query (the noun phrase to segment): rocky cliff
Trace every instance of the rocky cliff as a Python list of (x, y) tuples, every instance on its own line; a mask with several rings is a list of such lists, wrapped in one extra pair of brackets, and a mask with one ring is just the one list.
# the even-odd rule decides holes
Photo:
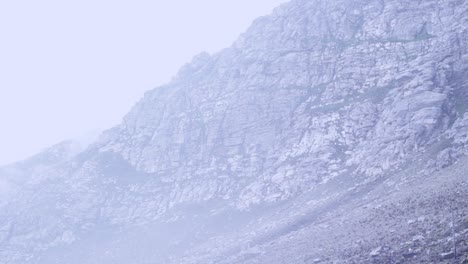
[(408, 1), (404, 0), (294, 0), (277, 8), (272, 15), (260, 18), (230, 47), (216, 54), (200, 54), (180, 70), (171, 82), (146, 93), (144, 97), (125, 117), (120, 125), (107, 131), (89, 148), (71, 157), (47, 159), (46, 167), (28, 161), (2, 169), (2, 180), (15, 183), (2, 205), (0, 221), (0, 259), (7, 263), (198, 263), (406, 263), (453, 261), (453, 240), (459, 249), (457, 259), (467, 255), (468, 223), (468, 169), (466, 157), (468, 150), (468, 2), (461, 0)]

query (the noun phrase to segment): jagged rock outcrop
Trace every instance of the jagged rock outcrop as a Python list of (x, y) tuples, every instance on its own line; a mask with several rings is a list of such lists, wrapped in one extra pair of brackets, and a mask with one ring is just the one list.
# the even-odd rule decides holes
[[(181, 262), (182, 253), (192, 248), (193, 258), (185, 258), (186, 263), (218, 263), (220, 255), (228, 263), (269, 263), (284, 256), (291, 263), (323, 261), (395, 263), (402, 255), (406, 262), (433, 259), (423, 256), (424, 240), (447, 239), (441, 227), (424, 226), (424, 239), (415, 234), (417, 246), (376, 245), (390, 230), (370, 232), (360, 243), (356, 228), (336, 229), (340, 248), (333, 248), (333, 243), (326, 239), (325, 255), (309, 256), (299, 244), (329, 232), (318, 224), (342, 227), (356, 223), (348, 217), (370, 223), (372, 219), (398, 229), (402, 222), (376, 217), (373, 210), (364, 208), (362, 214), (355, 216), (355, 208), (367, 202), (375, 207), (378, 200), (391, 212), (407, 197), (401, 193), (400, 184), (410, 193), (412, 184), (427, 180), (426, 190), (434, 196), (421, 196), (421, 208), (434, 223), (443, 223), (431, 204), (446, 204), (449, 199), (467, 198), (465, 166), (450, 172), (451, 166), (464, 158), (468, 149), (468, 2), (457, 0), (438, 1), (372, 0), (294, 0), (276, 9), (272, 15), (260, 18), (230, 47), (216, 54), (200, 54), (187, 64), (169, 84), (149, 91), (118, 126), (107, 131), (92, 146), (70, 159), (56, 160), (39, 173), (29, 170), (28, 180), (17, 184), (22, 187), (3, 207), (0, 222), (0, 258), (12, 263), (52, 263), (61, 257), (60, 249), (69, 259), (76, 255), (82, 256), (79, 263), (142, 263)], [(170, 244), (154, 239), (167, 227), (174, 231)], [(460, 226), (466, 225), (466, 203), (458, 201)], [(200, 224), (183, 236), (176, 232), (191, 221)], [(126, 241), (139, 241), (146, 251), (131, 250)], [(228, 221), (227, 227), (209, 226), (210, 221)], [(438, 183), (445, 193), (438, 194), (433, 190)], [(151, 256), (149, 244), (161, 250)], [(458, 237), (466, 239), (467, 233), (459, 229)], [(443, 178), (441, 170), (456, 176)], [(247, 250), (241, 246), (247, 241), (252, 244)], [(264, 257), (271, 249), (279, 253)], [(99, 231), (109, 239), (98, 239)], [(272, 241), (286, 248), (279, 250)], [(442, 234), (431, 235), (432, 228)]]
[[(231, 47), (215, 55), (201, 54), (182, 70), (171, 84), (149, 92), (124, 120), (123, 124), (111, 131), (101, 150), (117, 152), (135, 168), (150, 173), (171, 174), (171, 181), (184, 181), (188, 174), (198, 179), (225, 176), (251, 185), (242, 190), (240, 204), (256, 201), (283, 199), (303, 188), (328, 180), (336, 175), (357, 173), (372, 176), (380, 175), (398, 167), (410, 156), (438, 140), (464, 113), (463, 105), (466, 101), (467, 56), (466, 3), (454, 1), (442, 4), (432, 1), (421, 2), (393, 1), (295, 1), (277, 10), (272, 16), (261, 18)], [(463, 92), (466, 98), (456, 98)]]

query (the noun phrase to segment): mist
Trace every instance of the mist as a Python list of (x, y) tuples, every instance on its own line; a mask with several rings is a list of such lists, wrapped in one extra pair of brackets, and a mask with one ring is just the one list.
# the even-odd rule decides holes
[(266, 15), (283, 0), (239, 1), (216, 1), (212, 0), (190, 1), (138, 1), (134, 2), (116, 1), (78, 1), (68, 2), (52, 0), (40, 1), (1, 1), (0, 6), (0, 30), (2, 37), (0, 44), (0, 119), (2, 128), (0, 132), (0, 165), (21, 160), (63, 140), (78, 138), (115, 126), (146, 91), (170, 81), (182, 65), (189, 62), (193, 56), (204, 51), (214, 53), (228, 46), (259, 16)]

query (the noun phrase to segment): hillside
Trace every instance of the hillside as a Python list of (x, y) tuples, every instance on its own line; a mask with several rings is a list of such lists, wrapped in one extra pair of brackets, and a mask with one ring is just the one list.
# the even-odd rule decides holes
[(200, 54), (180, 70), (169, 84), (148, 91), (124, 118), (121, 124), (104, 132), (92, 145), (80, 152), (68, 152), (64, 144), (58, 145), (35, 157), (0, 170), (0, 189), (6, 194), (0, 203), (0, 263), (82, 263), (86, 264), (167, 263), (453, 263), (454, 236), (459, 262), (468, 257), (468, 25), (468, 2), (461, 0), (434, 0), (418, 1), (396, 0), (294, 0), (277, 8), (271, 15), (259, 18), (233, 45), (216, 54)]

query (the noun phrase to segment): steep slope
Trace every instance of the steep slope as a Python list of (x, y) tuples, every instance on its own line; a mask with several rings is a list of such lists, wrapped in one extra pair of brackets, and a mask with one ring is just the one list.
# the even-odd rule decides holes
[[(0, 259), (7, 263), (194, 263), (362, 263), (387, 263), (433, 261), (452, 257), (440, 254), (450, 250), (447, 240), (445, 206), (455, 206), (459, 247), (466, 246), (467, 197), (468, 107), (468, 2), (457, 0), (438, 1), (372, 0), (294, 0), (274, 10), (272, 15), (260, 18), (230, 47), (214, 55), (202, 54), (186, 65), (170, 83), (148, 92), (118, 126), (107, 131), (89, 148), (70, 159), (55, 163), (39, 173), (26, 169), (32, 181), (26, 181), (2, 204), (0, 222)], [(414, 249), (398, 239), (412, 239), (418, 235)], [(407, 226), (415, 218), (424, 224)], [(416, 200), (419, 212), (411, 211)], [(430, 243), (435, 243), (431, 252), (427, 252)]]
[(423, 3), (403, 1), (295, 1), (276, 11), (274, 15), (261, 19), (229, 49), (213, 56), (202, 54), (182, 70), (170, 85), (149, 92), (126, 118), (122, 125), (112, 131), (100, 150), (118, 153), (138, 170), (156, 174), (171, 175), (169, 181), (186, 181), (187, 174), (199, 179), (226, 176), (226, 180), (251, 184), (250, 188), (244, 189), (242, 197), (256, 201), (284, 199), (290, 194), (339, 175), (356, 173), (373, 176), (398, 168), (408, 157), (436, 141), (455, 121), (464, 115), (466, 100), (466, 3), (453, 1), (442, 4), (435, 1), (427, 1)]

